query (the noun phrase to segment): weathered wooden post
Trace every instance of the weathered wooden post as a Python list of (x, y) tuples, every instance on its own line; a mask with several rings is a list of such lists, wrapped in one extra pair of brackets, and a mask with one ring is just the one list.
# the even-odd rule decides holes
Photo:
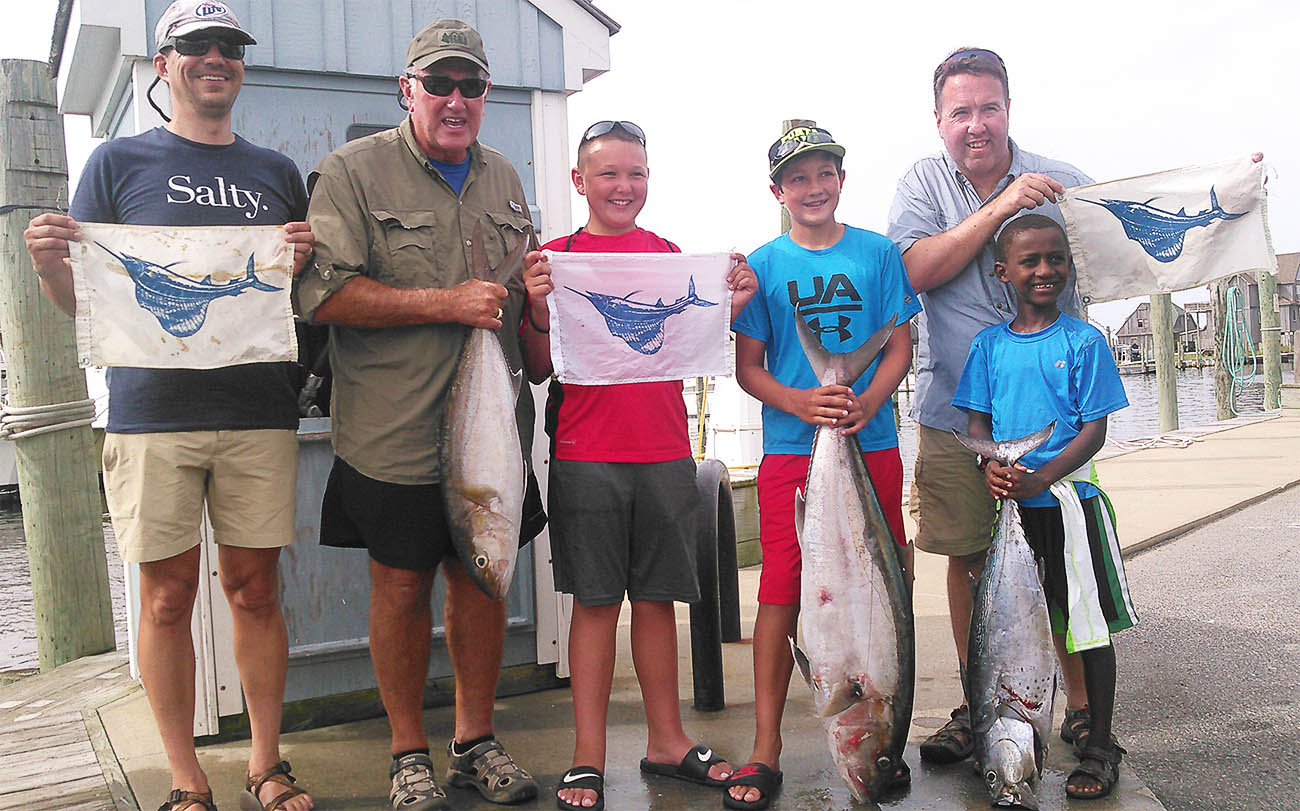
[[(28, 220), (38, 211), (54, 209), (67, 199), (67, 169), (61, 117), (57, 114), (55, 84), (44, 62), (0, 59), (0, 155), (3, 159), (3, 178), (0, 182), (0, 205), (17, 207), (0, 216), (0, 331), (4, 335), (11, 407), (26, 408), (84, 401), (87, 397), (85, 375), (77, 366), (74, 322), (42, 297), (22, 236)], [(30, 570), (40, 666), (43, 671), (83, 656), (113, 649), (115, 643), (103, 535), (96, 452), (91, 427), (84, 425), (15, 439), (19, 484)]]
[(1173, 308), (1170, 293), (1150, 295), (1150, 305), (1156, 375), (1160, 432), (1165, 433), (1179, 428), (1176, 383), (1176, 370), (1173, 345), (1176, 340), (1173, 329)]
[(1221, 279), (1211, 283), (1211, 313), (1210, 322), (1213, 330), (1214, 352), (1216, 421), (1228, 420), (1233, 417), (1231, 399), (1231, 373), (1225, 365), (1227, 350), (1224, 333), (1228, 318), (1226, 299), (1228, 280)]
[(1280, 339), (1280, 315), (1277, 308), (1277, 277), (1266, 269), (1256, 272), (1259, 301), (1261, 348), (1264, 361), (1265, 393), (1263, 406), (1266, 411), (1280, 408), (1281, 364)]

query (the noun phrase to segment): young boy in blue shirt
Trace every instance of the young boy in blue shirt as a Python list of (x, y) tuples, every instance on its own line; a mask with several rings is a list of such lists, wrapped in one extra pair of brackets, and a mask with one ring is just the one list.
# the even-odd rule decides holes
[[(911, 562), (902, 520), (902, 468), (891, 397), (911, 364), (911, 342), (907, 321), (921, 310), (897, 249), (887, 237), (836, 222), (835, 215), (845, 174), (841, 166), (845, 151), (824, 129), (796, 126), (770, 147), (768, 154), (773, 195), (791, 212), (791, 231), (754, 251), (748, 261), (758, 277), (758, 291), (735, 322), (737, 379), (744, 390), (763, 402), (764, 457), (757, 478), (763, 558), (753, 642), (756, 731), (751, 761), (733, 774), (723, 801), (729, 808), (766, 809), (780, 783), (781, 721), (793, 665), (788, 637), (794, 637), (799, 612), (801, 559), (795, 528), (795, 490), (805, 484), (816, 427), (827, 424), (857, 435), (879, 502), (910, 573)], [(897, 324), (879, 357), (853, 386), (820, 385), (799, 344), (795, 322), (797, 307), (826, 349), (837, 354), (854, 350), (895, 316)]]
[[(1091, 723), (1089, 733), (1074, 742), (1081, 763), (1069, 776), (1065, 790), (1070, 798), (1091, 799), (1109, 795), (1118, 777), (1118, 765), (1124, 752), (1111, 733), (1117, 664), (1108, 636), (1137, 622), (1129, 597), (1109, 503), (1089, 478), (1090, 460), (1106, 441), (1107, 415), (1129, 405), (1109, 348), (1102, 334), (1087, 323), (1061, 313), (1057, 303), (1072, 267), (1066, 236), (1055, 220), (1031, 213), (1011, 221), (997, 238), (995, 272), (999, 280), (1012, 286), (1018, 297), (1018, 313), (1012, 321), (986, 328), (975, 336), (952, 404), (967, 411), (969, 436), (1000, 441), (1022, 437), (1057, 421), (1052, 437), (1010, 468), (994, 460), (983, 462), (986, 487), (995, 499), (1013, 498), (1019, 502), (1026, 540), (1045, 566), (1045, 591), (1055, 633), (1066, 633), (1068, 649), (1081, 652)], [(1083, 592), (1083, 600), (1069, 600), (1071, 585)]]

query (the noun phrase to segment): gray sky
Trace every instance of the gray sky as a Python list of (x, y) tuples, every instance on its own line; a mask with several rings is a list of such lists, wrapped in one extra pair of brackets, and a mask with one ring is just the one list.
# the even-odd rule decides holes
[[(1295, 38), (1300, 29), (1300, 3), (1259, 0), (1218, 3), (1160, 0), (1058, 4), (1017, 0), (975, 5), (948, 0), (889, 4), (829, 0), (813, 5), (781, 0), (596, 0), (624, 29), (612, 39), (612, 70), (570, 98), (570, 141), (592, 121), (608, 118), (633, 119), (648, 133), (652, 183), (649, 202), (638, 221), (690, 250), (753, 249), (777, 233), (778, 209), (767, 188), (765, 153), (786, 118), (814, 118), (846, 146), (846, 181), (839, 220), (882, 232), (897, 179), (914, 159), (941, 149), (934, 124), (930, 79), (934, 66), (952, 49), (969, 45), (993, 48), (1005, 58), (1010, 72), (1012, 136), (1023, 148), (1073, 163), (1100, 182), (1263, 151), (1275, 174), (1269, 183), (1270, 224), (1277, 253), (1300, 251), (1300, 110), (1295, 103)], [(0, 28), (0, 57), (46, 59), (55, 0), (27, 0), (6, 11), (6, 25)], [(69, 158), (75, 170), (89, 151), (85, 120), (70, 123)], [(1093, 320), (1117, 326), (1134, 304), (1118, 302), (1091, 308)], [(585, 207), (575, 195), (574, 226), (585, 220)], [(1174, 299), (1205, 297), (1196, 291)]]

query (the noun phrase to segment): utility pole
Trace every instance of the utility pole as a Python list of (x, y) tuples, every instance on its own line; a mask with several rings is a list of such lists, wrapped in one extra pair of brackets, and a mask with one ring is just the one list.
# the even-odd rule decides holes
[[(812, 120), (800, 119), (789, 119), (783, 121), (781, 135), (783, 135), (791, 129), (798, 126), (817, 127), (816, 122)], [(781, 224), (781, 233), (784, 234), (790, 230), (792, 223), (788, 210), (782, 205), (780, 210)]]
[(1256, 273), (1259, 302), (1260, 326), (1260, 343), (1264, 361), (1265, 393), (1263, 407), (1266, 411), (1280, 408), (1281, 364), (1280, 341), (1280, 317), (1277, 307), (1277, 278), (1273, 273), (1266, 270), (1261, 270)]
[[(0, 332), (4, 335), (11, 407), (27, 408), (84, 401), (88, 397), (84, 372), (77, 366), (74, 321), (41, 296), (22, 234), (29, 219), (41, 210), (53, 210), (67, 199), (67, 171), (62, 122), (56, 107), (55, 83), (45, 62), (0, 59), (0, 207), (15, 206), (0, 217)], [(91, 427), (84, 425), (15, 439), (20, 494), (32, 586), (39, 660), (43, 671), (86, 655), (112, 650), (115, 644), (104, 544), (96, 449)]]
[(1154, 348), (1160, 432), (1165, 433), (1177, 430), (1179, 426), (1176, 384), (1176, 371), (1173, 345), (1176, 340), (1173, 329), (1173, 306), (1169, 293), (1150, 295), (1150, 307)]

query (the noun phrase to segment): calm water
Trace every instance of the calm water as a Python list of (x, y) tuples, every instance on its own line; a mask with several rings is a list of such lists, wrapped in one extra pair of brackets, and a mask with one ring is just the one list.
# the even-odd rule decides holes
[[(34, 668), (38, 666), (30, 583), (20, 510), (16, 505), (0, 507), (0, 671)], [(1136, 439), (1158, 433), (1155, 375), (1135, 375), (1122, 378), (1131, 406), (1111, 416), (1108, 434), (1113, 439)], [(1185, 370), (1179, 373), (1177, 385), (1180, 423), (1185, 428), (1215, 422), (1213, 368)], [(115, 621), (119, 646), (125, 646), (126, 630), (122, 566), (109, 523), (104, 521), (104, 530)], [(904, 414), (900, 431), (900, 448), (904, 461), (905, 485), (910, 482), (915, 449), (915, 426), (906, 416), (910, 406), (908, 394), (899, 391), (900, 411)], [(1262, 411), (1263, 387), (1261, 383), (1248, 389), (1239, 410)], [(1283, 379), (1292, 380), (1291, 372), (1287, 370)]]

